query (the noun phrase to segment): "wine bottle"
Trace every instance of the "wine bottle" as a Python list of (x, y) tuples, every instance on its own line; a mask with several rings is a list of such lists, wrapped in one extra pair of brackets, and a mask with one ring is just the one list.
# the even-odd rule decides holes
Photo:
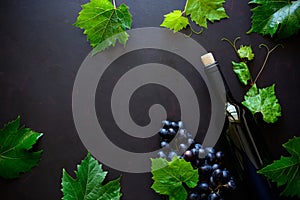
[[(201, 59), (205, 67), (204, 70), (213, 94), (213, 98), (220, 98), (220, 102), (224, 103), (224, 107), (226, 114), (225, 125), (228, 127), (224, 127), (224, 134), (226, 134), (227, 142), (231, 144), (228, 146), (232, 149), (231, 154), (234, 154), (235, 161), (238, 162), (238, 168), (240, 169), (242, 182), (246, 182), (252, 188), (251, 192), (255, 197), (255, 199), (264, 200), (271, 200), (275, 199), (271, 194), (271, 186), (267, 180), (256, 171), (271, 163), (271, 158), (266, 149), (266, 145), (264, 144), (263, 137), (260, 132), (253, 114), (244, 106), (236, 101), (235, 101), (223, 76), (219, 68), (219, 65), (213, 56), (211, 52), (202, 56)], [(224, 91), (225, 86), (225, 94), (222, 94)]]

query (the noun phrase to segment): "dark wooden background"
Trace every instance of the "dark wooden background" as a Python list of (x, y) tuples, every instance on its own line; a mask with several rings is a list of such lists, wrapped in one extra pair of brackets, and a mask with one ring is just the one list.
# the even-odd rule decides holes
[[(62, 195), (60, 186), (63, 167), (69, 172), (75, 171), (76, 166), (88, 153), (78, 137), (73, 121), (71, 104), (72, 100), (72, 89), (76, 74), (83, 60), (91, 50), (91, 48), (81, 30), (72, 25), (81, 9), (80, 5), (87, 2), (87, 0), (2, 0), (0, 10), (0, 127), (20, 114), (22, 123), (34, 130), (45, 133), (37, 147), (44, 150), (40, 163), (31, 172), (24, 174), (18, 179), (9, 181), (0, 178), (0, 199), (11, 200), (17, 199), (28, 200), (46, 199), (48, 200), (61, 199)], [(263, 61), (266, 51), (257, 47), (262, 42), (272, 47), (278, 43), (283, 43), (284, 48), (279, 48), (272, 54), (262, 75), (258, 82), (259, 87), (268, 86), (276, 82), (276, 92), (282, 107), (282, 116), (276, 124), (268, 124), (258, 121), (265, 139), (272, 154), (273, 159), (277, 159), (282, 155), (288, 155), (281, 145), (295, 135), (300, 136), (299, 124), (300, 120), (299, 114), (300, 110), (299, 102), (300, 70), (299, 54), (300, 34), (285, 40), (277, 41), (254, 33), (247, 35), (246, 33), (250, 28), (250, 7), (247, 0), (227, 0), (225, 7), (230, 18), (214, 24), (209, 24), (208, 29), (201, 34), (191, 36), (209, 51), (213, 51), (216, 58), (223, 67), (223, 71), (236, 100), (241, 101), (246, 90), (238, 81), (231, 68), (230, 60), (238, 60), (232, 48), (226, 43), (221, 41), (222, 36), (232, 40), (237, 37), (241, 36), (241, 44), (252, 45), (256, 57), (250, 68), (253, 74), (257, 73)], [(183, 9), (185, 2), (181, 0), (147, 0), (129, 1), (119, 0), (117, 4), (126, 3), (130, 8), (133, 18), (132, 28), (147, 27), (158, 27), (163, 19), (163, 15), (175, 9)], [(114, 179), (122, 174), (122, 190), (124, 199), (133, 200), (137, 199), (152, 200), (161, 198), (150, 189), (151, 183), (151, 174), (128, 174), (119, 172), (104, 166), (109, 171), (108, 180)]]

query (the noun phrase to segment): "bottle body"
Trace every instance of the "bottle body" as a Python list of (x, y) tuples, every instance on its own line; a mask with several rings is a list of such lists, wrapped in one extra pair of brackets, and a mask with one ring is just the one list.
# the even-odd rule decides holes
[[(248, 182), (247, 187), (251, 188), (252, 195), (257, 199), (275, 199), (271, 196), (270, 189), (270, 185), (266, 179), (261, 175), (257, 174), (257, 171), (271, 162), (270, 156), (268, 154), (261, 134), (260, 133), (253, 115), (246, 107), (234, 100), (222, 75), (217, 62), (213, 60), (212, 62), (206, 65), (204, 70), (213, 94), (211, 98), (220, 98), (220, 103), (223, 103), (225, 112), (226, 122), (221, 137), (226, 137), (227, 148), (230, 148), (230, 153), (233, 158), (234, 165), (241, 182)], [(225, 86), (225, 95), (222, 94)]]

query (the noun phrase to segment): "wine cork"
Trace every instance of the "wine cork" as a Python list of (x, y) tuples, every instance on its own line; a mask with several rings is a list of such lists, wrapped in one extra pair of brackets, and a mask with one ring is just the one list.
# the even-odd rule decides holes
[(202, 56), (201, 55), (201, 60), (204, 65), (207, 66), (212, 64), (215, 63), (215, 60), (212, 53), (208, 53), (206, 54)]

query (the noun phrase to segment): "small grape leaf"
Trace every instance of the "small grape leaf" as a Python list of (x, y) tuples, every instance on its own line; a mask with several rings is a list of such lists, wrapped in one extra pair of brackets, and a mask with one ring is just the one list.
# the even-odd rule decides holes
[(110, 0), (91, 0), (89, 3), (82, 5), (82, 9), (79, 13), (79, 15), (74, 25), (84, 30), (84, 34), (87, 34), (87, 39), (91, 45), (94, 49), (92, 53), (93, 55), (104, 50), (110, 46), (114, 46), (117, 40), (122, 44), (125, 45), (128, 39), (128, 34), (126, 33), (126, 29), (130, 29), (132, 21), (132, 18), (128, 8), (125, 4), (121, 4), (119, 7), (115, 8)]
[(188, 194), (183, 185), (184, 182), (189, 188), (193, 188), (197, 185), (198, 179), (198, 173), (197, 169), (193, 169), (192, 165), (188, 162), (183, 159), (180, 159), (175, 156), (170, 162), (163, 158), (151, 159), (152, 163), (152, 173), (154, 182), (151, 188), (155, 190), (157, 193), (167, 195), (169, 196), (169, 200), (186, 200), (188, 195)]
[(274, 182), (277, 182), (277, 186), (281, 186), (286, 185), (284, 190), (282, 191), (281, 195), (288, 196), (296, 196), (300, 199), (300, 169), (300, 137), (293, 137), (295, 138), (289, 140), (287, 143), (283, 144), (283, 146), (291, 155), (291, 157), (283, 157), (283, 156), (278, 160), (276, 160), (271, 164), (265, 167), (258, 171), (258, 173), (262, 174)]
[(20, 117), (16, 118), (18, 119), (12, 121), (5, 125), (3, 129), (0, 130), (0, 176), (8, 179), (17, 178), (20, 176), (20, 173), (24, 173), (29, 171), (39, 163), (41, 157), (42, 150), (38, 151), (32, 151), (33, 146), (37, 141), (43, 134), (34, 131), (30, 129), (23, 126), (20, 127)]
[(102, 165), (98, 163), (98, 161), (93, 158), (89, 152), (84, 160), (82, 160), (81, 164), (77, 166), (77, 171), (75, 171), (76, 179), (72, 178), (63, 168), (62, 186), (63, 200), (75, 200), (73, 199), (80, 200), (119, 200), (122, 194), (120, 192), (120, 178), (109, 182), (103, 186), (102, 183), (108, 173), (102, 170)]
[(248, 81), (252, 80), (251, 79), (251, 77), (250, 72), (246, 63), (244, 62), (237, 63), (233, 61), (232, 60), (233, 70), (238, 77), (241, 83), (244, 83), (242, 84), (247, 85)]
[(238, 50), (238, 54), (241, 59), (245, 58), (250, 61), (251, 60), (254, 58), (254, 52), (253, 54), (251, 46), (245, 46), (241, 45), (241, 46)]
[(227, 15), (223, 6), (224, 1), (226, 0), (188, 0), (186, 7), (186, 14), (190, 16), (192, 21), (193, 21), (200, 26), (207, 28), (207, 20), (208, 20), (213, 23), (216, 20), (220, 20), (224, 18), (229, 18), (229, 16)]
[(160, 26), (167, 28), (174, 31), (175, 32), (177, 32), (185, 28), (186, 28), (187, 25), (189, 25), (189, 22), (187, 17), (182, 16), (182, 11), (178, 10), (174, 10), (174, 11), (169, 13), (163, 16), (165, 17), (163, 22)]
[(275, 94), (275, 85), (260, 89), (257, 88), (256, 84), (254, 84), (249, 90), (244, 97), (245, 100), (241, 103), (245, 106), (254, 114), (260, 112), (263, 116), (263, 120), (268, 123), (275, 123), (278, 119), (279, 116), (281, 116), (281, 107)]
[(248, 3), (250, 4), (254, 4), (257, 6), (250, 10), (253, 12), (251, 19), (252, 19), (252, 24), (251, 28), (247, 33), (255, 32), (264, 35), (270, 34), (272, 38), (275, 34), (279, 38), (286, 38), (298, 32), (300, 28), (300, 0), (295, 1), (287, 0), (283, 0), (279, 1), (275, 0), (253, 0)]

